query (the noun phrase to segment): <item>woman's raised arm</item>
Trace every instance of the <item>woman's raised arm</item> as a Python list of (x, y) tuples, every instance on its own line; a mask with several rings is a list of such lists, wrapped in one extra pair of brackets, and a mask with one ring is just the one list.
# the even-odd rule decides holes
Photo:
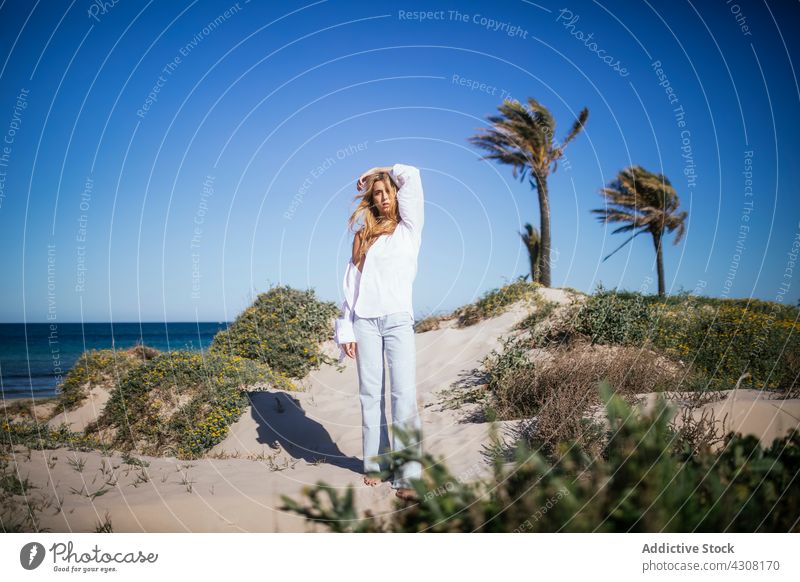
[(399, 212), (402, 220), (413, 233), (420, 237), (424, 222), (424, 197), (419, 168), (409, 165), (396, 163), (391, 168), (390, 175), (398, 186), (397, 199)]

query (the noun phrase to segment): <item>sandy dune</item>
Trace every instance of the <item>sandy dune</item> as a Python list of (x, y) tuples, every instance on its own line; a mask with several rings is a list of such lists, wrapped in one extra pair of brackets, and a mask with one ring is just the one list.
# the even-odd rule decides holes
[[(731, 431), (758, 436), (762, 446), (767, 447), (772, 444), (774, 439), (784, 437), (786, 433), (800, 426), (800, 399), (774, 399), (770, 393), (752, 389), (737, 389), (717, 392), (714, 401), (692, 410), (691, 415), (697, 421), (705, 414), (707, 419), (713, 419), (717, 435), (721, 436)], [(643, 395), (642, 410), (651, 410), (658, 395), (654, 392)], [(670, 394), (669, 398), (674, 403), (680, 403), (682, 394)], [(713, 449), (717, 450), (723, 445), (719, 442)], [(676, 421), (679, 426), (681, 420), (679, 416)]]
[[(57, 531), (93, 531), (108, 515), (114, 532), (173, 531), (311, 531), (320, 529), (291, 513), (279, 511), (281, 493), (299, 500), (302, 487), (321, 481), (342, 489), (354, 484), (359, 510), (370, 509), (377, 515), (393, 511), (397, 499), (388, 482), (373, 488), (362, 485), (361, 423), (355, 362), (346, 358), (344, 372), (327, 365), (309, 375), (302, 383), (304, 391), (290, 393), (274, 390), (251, 393), (253, 405), (231, 429), (228, 437), (209, 452), (208, 458), (185, 462), (173, 458), (137, 457), (150, 464), (145, 468), (126, 464), (118, 454), (107, 458), (97, 453), (74, 453), (66, 449), (34, 451), (15, 456), (21, 474), (37, 486), (31, 500), (61, 498), (65, 512), (57, 513), (55, 502), (40, 513), (41, 527)], [(534, 308), (519, 304), (506, 313), (461, 330), (446, 321), (440, 329), (417, 335), (418, 402), (423, 422), (423, 448), (444, 458), (455, 476), (469, 481), (489, 470), (484, 454), (489, 424), (459, 422), (470, 409), (448, 410), (440, 406), (437, 392), (468, 376), (488, 352), (501, 345), (499, 339)], [(55, 417), (53, 423), (67, 422), (76, 431), (98, 414), (103, 395), (96, 394), (86, 404), (66, 417)], [(323, 348), (335, 357), (339, 349), (330, 341)], [(86, 461), (81, 472), (69, 463), (69, 459)], [(391, 404), (387, 396), (386, 415), (391, 420)], [(107, 492), (90, 497), (105, 488)]]
[[(355, 362), (346, 358), (343, 373), (328, 365), (310, 374), (302, 383), (304, 391), (289, 393), (273, 390), (250, 393), (253, 405), (231, 429), (228, 437), (201, 460), (181, 461), (174, 458), (140, 457), (148, 467), (126, 464), (118, 454), (107, 458), (97, 453), (73, 453), (68, 450), (32, 451), (17, 447), (16, 460), (21, 476), (36, 485), (29, 502), (51, 501), (40, 513), (40, 526), (54, 531), (91, 532), (108, 517), (114, 532), (219, 531), (252, 532), (301, 531), (325, 531), (294, 514), (280, 511), (282, 493), (300, 501), (302, 487), (323, 481), (344, 491), (349, 484), (355, 486), (357, 507), (381, 515), (395, 510), (396, 497), (387, 482), (373, 488), (362, 485), (361, 423)], [(444, 459), (457, 479), (471, 480), (490, 471), (484, 454), (489, 424), (464, 420), (472, 410), (468, 404), (455, 411), (442, 406), (439, 391), (457, 383), (469, 383), (484, 356), (501, 345), (500, 338), (513, 333), (512, 327), (536, 307), (518, 302), (509, 312), (464, 329), (456, 329), (452, 320), (442, 322), (440, 329), (416, 335), (418, 400), (423, 423), (424, 450)], [(757, 433), (766, 443), (799, 421), (800, 401), (777, 401), (742, 390), (709, 406), (718, 408), (717, 415), (728, 412), (734, 429)], [(56, 417), (53, 423), (68, 422), (77, 431), (95, 417), (107, 395), (96, 394), (68, 418)], [(547, 289), (547, 299), (568, 303), (568, 291)], [(338, 348), (330, 341), (323, 347), (331, 356), (338, 356)], [(507, 433), (515, 423), (499, 423), (501, 431)], [(386, 415), (391, 420), (390, 399), (386, 398)], [(86, 462), (81, 471), (69, 460)], [(57, 512), (56, 495), (63, 505), (63, 513)]]
[(94, 386), (89, 392), (87, 397), (81, 405), (68, 413), (61, 413), (54, 416), (48, 421), (48, 425), (55, 428), (63, 423), (67, 424), (72, 431), (82, 431), (86, 426), (90, 422), (99, 416), (110, 396), (109, 390), (104, 387), (98, 386)]

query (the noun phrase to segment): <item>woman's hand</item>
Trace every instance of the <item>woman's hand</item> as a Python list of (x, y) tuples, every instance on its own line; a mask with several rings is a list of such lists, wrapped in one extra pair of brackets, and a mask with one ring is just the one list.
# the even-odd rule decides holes
[(343, 344), (344, 353), (351, 358), (355, 359), (356, 355), (356, 350), (357, 342), (350, 342)]
[(358, 178), (357, 184), (357, 188), (360, 192), (364, 188), (365, 184), (367, 178), (373, 174), (382, 173), (389, 173), (392, 169), (392, 165), (387, 167), (375, 167), (365, 172)]

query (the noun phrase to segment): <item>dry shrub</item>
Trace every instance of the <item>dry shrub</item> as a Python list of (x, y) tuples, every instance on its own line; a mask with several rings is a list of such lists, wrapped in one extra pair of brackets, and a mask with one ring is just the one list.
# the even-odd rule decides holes
[(603, 428), (592, 418), (591, 410), (601, 405), (596, 387), (601, 380), (608, 380), (618, 393), (632, 403), (638, 394), (645, 392), (660, 392), (677, 386), (684, 372), (680, 367), (651, 350), (617, 346), (584, 345), (549, 351), (548, 357), (513, 366), (498, 380), (492, 384), (492, 406), (498, 418), (507, 419), (527, 418), (535, 415), (527, 427), (526, 436), (547, 453), (552, 453), (560, 441), (576, 441), (588, 452), (599, 452), (602, 445)]
[(141, 342), (137, 342), (134, 346), (119, 351), (125, 352), (137, 357), (143, 361), (148, 361), (156, 357), (161, 353), (158, 349), (145, 345)]
[(724, 445), (726, 435), (728, 431), (727, 412), (721, 419), (717, 418), (713, 409), (703, 407), (708, 403), (708, 399), (703, 392), (688, 392), (685, 399), (681, 399), (681, 405), (678, 409), (678, 413), (672, 422), (671, 426), (675, 432), (675, 441), (672, 447), (676, 453), (692, 456), (707, 452), (712, 452)]
[(429, 316), (416, 323), (414, 326), (415, 333), (423, 333), (425, 332), (439, 329), (441, 322), (453, 318), (449, 315), (442, 315), (440, 316)]

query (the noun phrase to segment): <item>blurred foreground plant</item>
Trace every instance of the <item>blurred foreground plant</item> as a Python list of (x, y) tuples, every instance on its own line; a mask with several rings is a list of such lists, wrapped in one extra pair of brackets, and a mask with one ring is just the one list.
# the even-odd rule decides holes
[(412, 482), (419, 500), (411, 502), (396, 500), (394, 510), (380, 517), (368, 511), (361, 518), (355, 505), (353, 486), (342, 495), (324, 482), (303, 491), (312, 503), (309, 508), (283, 495), (283, 509), (293, 511), (334, 531), (375, 532), (467, 531), (472, 532), (689, 532), (757, 532), (800, 531), (800, 498), (791, 487), (800, 467), (800, 433), (795, 431), (764, 449), (755, 437), (729, 433), (719, 453), (703, 450), (687, 455), (673, 452), (673, 442), (678, 436), (669, 424), (676, 409), (660, 397), (651, 413), (639, 415), (604, 381), (599, 387), (607, 418), (606, 444), (601, 455), (593, 457), (574, 444), (560, 443), (557, 462), (550, 462), (520, 439), (509, 448), (499, 441), (494, 424), (491, 428), (492, 447), (508, 453), (492, 455), (492, 474), (469, 482), (450, 472), (443, 461), (426, 454), (413, 454), (413, 447), (390, 453), (392, 471), (411, 459), (423, 463), (423, 478)]

